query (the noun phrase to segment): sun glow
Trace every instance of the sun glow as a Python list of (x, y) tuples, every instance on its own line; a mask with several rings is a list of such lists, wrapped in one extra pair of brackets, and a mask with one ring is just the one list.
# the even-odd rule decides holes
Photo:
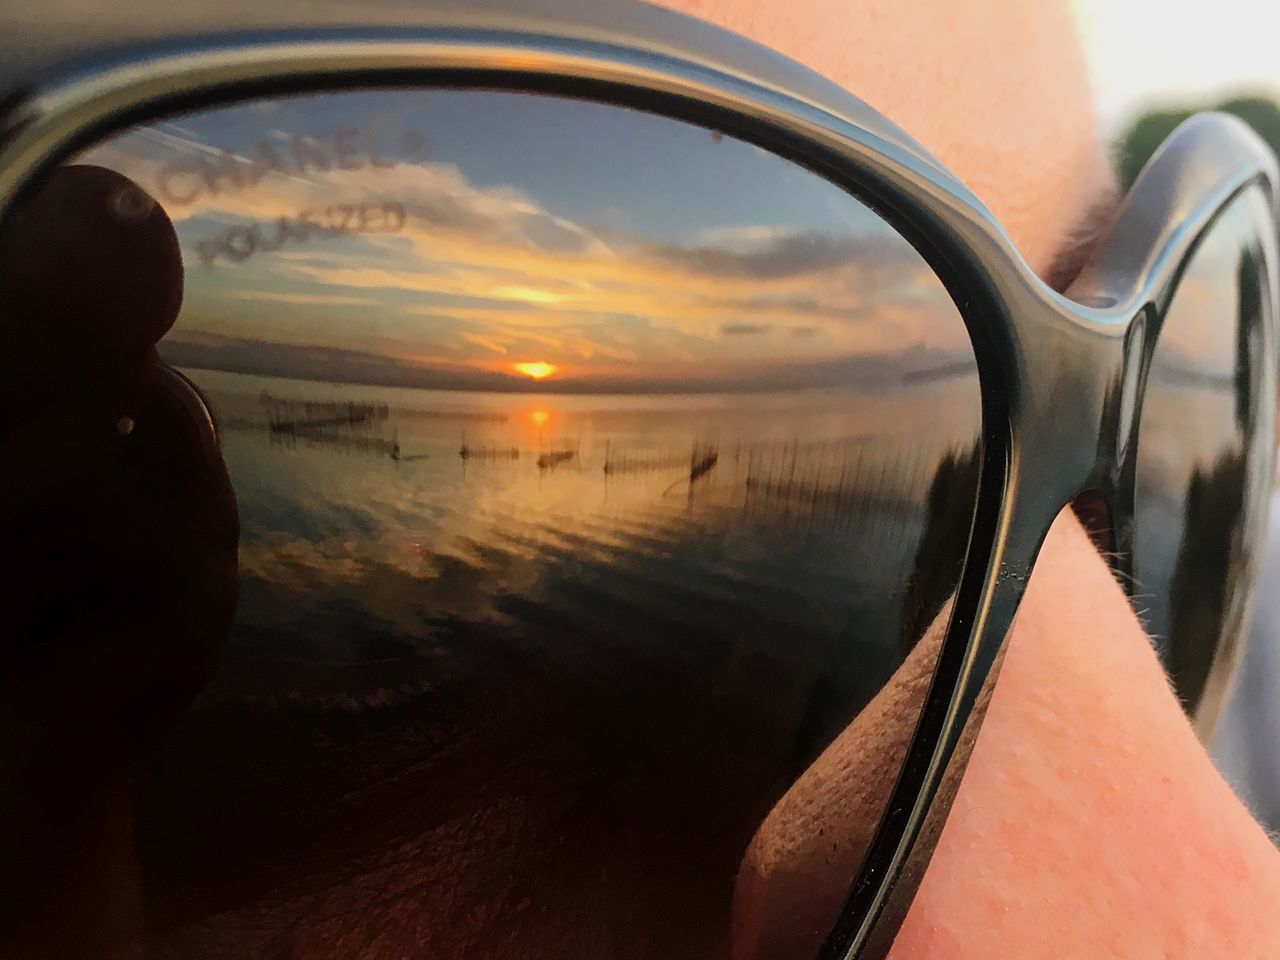
[(519, 373), (536, 380), (544, 379), (557, 372), (558, 366), (542, 361), (527, 361), (513, 364), (512, 369)]
[(504, 286), (493, 291), (494, 295), (500, 299), (511, 300), (532, 304), (557, 304), (569, 299), (565, 295), (537, 288), (521, 286)]
[(543, 409), (538, 409), (531, 412), (529, 417), (533, 424), (540, 428), (546, 424), (550, 418), (549, 412)]

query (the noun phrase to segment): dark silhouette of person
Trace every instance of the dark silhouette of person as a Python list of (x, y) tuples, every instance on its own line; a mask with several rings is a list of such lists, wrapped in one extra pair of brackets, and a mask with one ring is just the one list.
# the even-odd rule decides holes
[[(40, 955), (80, 956), (142, 935), (140, 875), (132, 852), (129, 770), (166, 732), (211, 677), (229, 629), (236, 601), (238, 524), (235, 500), (208, 409), (194, 386), (160, 360), (154, 346), (175, 321), (182, 301), (183, 269), (175, 229), (164, 210), (131, 180), (98, 166), (67, 166), (51, 172), (0, 224), (0, 544), (4, 583), (0, 620), (0, 909), (0, 956), (32, 956), (38, 930)], [(50, 944), (49, 931), (62, 931), (60, 943)]]

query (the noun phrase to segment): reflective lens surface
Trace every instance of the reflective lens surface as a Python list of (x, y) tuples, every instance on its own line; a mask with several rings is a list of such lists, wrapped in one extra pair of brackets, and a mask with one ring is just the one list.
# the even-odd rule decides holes
[(1196, 708), (1223, 643), (1232, 641), (1243, 611), (1245, 573), (1250, 565), (1256, 533), (1264, 527), (1256, 514), (1271, 483), (1269, 444), (1274, 432), (1274, 389), (1271, 359), (1264, 352), (1264, 327), (1270, 324), (1271, 291), (1261, 245), (1270, 230), (1266, 200), (1259, 189), (1244, 192), (1212, 225), (1187, 266), (1168, 307), (1153, 356), (1139, 430), (1135, 549), (1136, 601), (1172, 675), (1177, 690), (1187, 708)]
[(4, 891), (6, 954), (83, 956), (128, 943), (143, 957), (436, 958), (792, 958), (813, 954), (832, 925), (891, 789), (927, 683), (972, 520), (981, 409), (975, 362), (962, 318), (924, 260), (867, 206), (806, 170), (721, 133), (613, 106), (492, 90), (360, 91), (246, 103), (123, 132), (48, 176), (1, 229), (0, 291), (25, 324), (5, 362), (4, 462), (21, 465), (3, 517), (5, 543), (29, 559), (4, 631), (5, 840), (23, 879)]

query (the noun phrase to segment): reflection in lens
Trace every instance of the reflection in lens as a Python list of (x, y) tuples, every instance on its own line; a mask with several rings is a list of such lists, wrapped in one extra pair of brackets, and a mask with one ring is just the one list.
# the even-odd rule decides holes
[(1271, 295), (1259, 239), (1267, 234), (1267, 200), (1256, 188), (1238, 198), (1210, 229), (1189, 262), (1167, 310), (1152, 361), (1140, 424), (1137, 481), (1135, 566), (1137, 601), (1186, 707), (1196, 708), (1224, 638), (1237, 628), (1243, 600), (1240, 575), (1252, 552), (1253, 519), (1260, 495), (1271, 483), (1263, 439), (1271, 433), (1272, 413), (1262, 376), (1262, 337)]
[(356, 92), (256, 102), (124, 132), (81, 159), (128, 174), (169, 214), (180, 239), (186, 274), (182, 313), (158, 352), (198, 387), (214, 412), (240, 511), (238, 612), (215, 676), (132, 779), (126, 859), (150, 956), (693, 958), (802, 956), (815, 951), (835, 917), (892, 785), (938, 643), (918, 644), (955, 589), (973, 512), (980, 416), (976, 369), (964, 323), (925, 261), (865, 205), (801, 168), (722, 134), (617, 107), (493, 91)]

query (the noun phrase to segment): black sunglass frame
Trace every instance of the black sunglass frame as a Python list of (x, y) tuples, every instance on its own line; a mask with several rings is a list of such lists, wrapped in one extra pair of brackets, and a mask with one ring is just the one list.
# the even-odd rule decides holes
[[(918, 886), (968, 758), (1021, 596), (1048, 528), (1064, 507), (1085, 493), (1102, 498), (1117, 573), (1126, 574), (1132, 547), (1136, 434), (1147, 370), (1169, 300), (1201, 236), (1240, 192), (1259, 184), (1271, 202), (1272, 224), (1258, 231), (1270, 301), (1252, 340), (1256, 410), (1250, 448), (1274, 464), (1274, 413), (1277, 294), (1276, 211), (1279, 176), (1274, 155), (1242, 123), (1220, 115), (1202, 115), (1181, 126), (1144, 171), (1095, 257), (1064, 297), (1038, 279), (985, 206), (921, 146), (853, 95), (763, 47), (678, 14), (623, 0), (492, 0), (413, 9), (391, 2), (310, 8), (303, 22), (268, 4), (207, 4), (193, 9), (149, 0), (116, 20), (112, 35), (88, 37), (74, 4), (55, 2), (25, 13), (0, 42), (0, 216), (48, 168), (121, 126), (232, 99), (340, 87), (412, 84), (485, 86), (560, 94), (632, 107), (693, 122), (757, 144), (812, 170), (870, 205), (918, 249), (948, 288), (968, 326), (979, 368), (983, 408), (982, 464), (974, 520), (963, 573), (933, 681), (893, 795), (822, 957), (870, 960), (887, 952)], [(1211, 724), (1238, 658), (1244, 615), (1238, 603), (1220, 642), (1197, 709), (1203, 727)], [(1254, 536), (1231, 576), (1247, 584), (1256, 565)], [(1246, 512), (1259, 529), (1266, 499), (1255, 494)]]

